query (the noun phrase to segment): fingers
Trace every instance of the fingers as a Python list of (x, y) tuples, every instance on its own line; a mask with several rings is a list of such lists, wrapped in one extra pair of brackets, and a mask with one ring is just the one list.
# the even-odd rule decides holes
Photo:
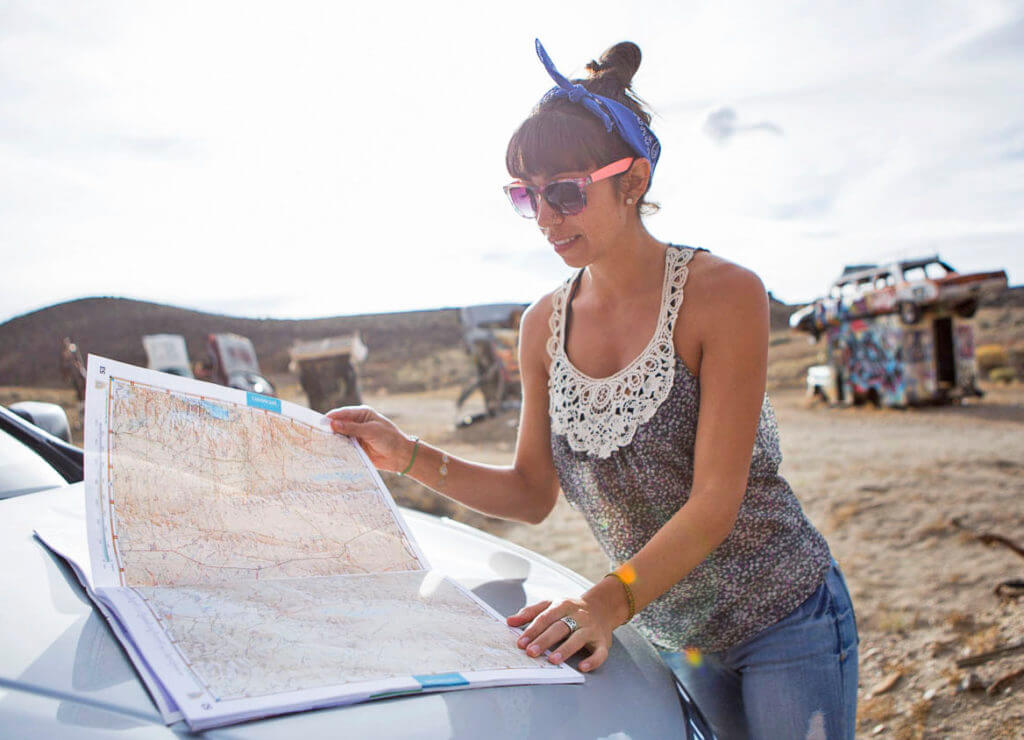
[(375, 413), (369, 406), (352, 406), (333, 409), (324, 415), (330, 420), (331, 430), (337, 433), (353, 436), (353, 432), (360, 425), (374, 419)]
[(558, 618), (554, 610), (550, 608), (552, 602), (547, 601), (524, 608), (517, 616), (526, 617), (520, 623), (531, 622), (517, 642), (519, 646), (524, 648), (532, 643)]
[(586, 659), (579, 664), (579, 669), (583, 672), (593, 671), (605, 662), (608, 656), (609, 651), (607, 646), (603, 644), (599, 644), (593, 647), (592, 654)]
[[(580, 671), (587, 672), (596, 669), (606, 660), (611, 639), (611, 629), (606, 629), (600, 622), (593, 619), (595, 615), (581, 608), (582, 605), (569, 600), (552, 607), (550, 602), (543, 602), (526, 607), (506, 620), (511, 627), (531, 622), (517, 641), (517, 646), (525, 650), (528, 656), (537, 657), (550, 650), (548, 661), (557, 664), (588, 648), (590, 652), (579, 665)], [(574, 631), (560, 618), (570, 614), (578, 623), (578, 628)]]
[(369, 406), (363, 405), (351, 406), (339, 407), (328, 411), (325, 415), (333, 420), (352, 421), (360, 422), (365, 420), (367, 416), (372, 414), (373, 410)]
[[(524, 607), (517, 613), (507, 617), (507, 625), (515, 627), (533, 621), (536, 617), (551, 605), (552, 601), (545, 601)], [(523, 642), (522, 638), (518, 641), (522, 643), (521, 647), (525, 647), (528, 642)]]
[[(584, 633), (584, 630), (580, 629), (568, 636), (558, 647), (553, 649), (549, 658), (549, 662), (556, 664), (561, 663), (581, 650), (587, 647), (587, 639)], [(568, 628), (562, 623), (557, 623), (551, 629), (557, 630), (560, 625), (564, 627), (563, 631), (567, 631)]]
[(539, 634), (539, 636), (526, 646), (526, 653), (532, 657), (540, 656), (545, 650), (553, 649), (556, 644), (560, 646), (549, 657), (549, 661), (553, 663), (562, 662), (587, 644), (588, 640), (582, 627), (575, 632), (570, 632), (570, 628), (558, 618)]

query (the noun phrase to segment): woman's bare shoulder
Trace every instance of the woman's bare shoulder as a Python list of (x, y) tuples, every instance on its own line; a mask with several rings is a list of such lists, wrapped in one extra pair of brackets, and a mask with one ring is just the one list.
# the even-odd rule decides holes
[(530, 334), (545, 333), (550, 321), (553, 310), (554, 298), (559, 289), (556, 289), (542, 296), (528, 306), (521, 317), (521, 332)]
[(547, 365), (547, 343), (552, 331), (551, 326), (551, 317), (554, 310), (554, 298), (560, 287), (542, 296), (527, 307), (521, 318), (520, 327), (520, 347), (523, 361), (539, 360)]
[(697, 252), (690, 263), (686, 284), (687, 302), (704, 306), (716, 306), (724, 304), (767, 305), (767, 294), (763, 283), (757, 274), (745, 267), (708, 252)]
[(769, 302), (763, 282), (753, 271), (721, 257), (705, 252), (698, 252), (691, 261), (689, 274), (685, 286), (685, 303), (689, 318), (688, 324), (703, 345), (714, 337), (744, 334), (752, 330), (759, 335), (768, 332)]

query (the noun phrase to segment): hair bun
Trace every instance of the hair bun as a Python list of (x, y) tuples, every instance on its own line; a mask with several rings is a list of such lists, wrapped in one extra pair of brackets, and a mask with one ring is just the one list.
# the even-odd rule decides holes
[(605, 51), (598, 60), (592, 61), (586, 65), (592, 79), (604, 77), (614, 77), (620, 83), (623, 88), (629, 88), (633, 77), (639, 68), (642, 57), (640, 48), (634, 43), (629, 41), (624, 41), (616, 44)]

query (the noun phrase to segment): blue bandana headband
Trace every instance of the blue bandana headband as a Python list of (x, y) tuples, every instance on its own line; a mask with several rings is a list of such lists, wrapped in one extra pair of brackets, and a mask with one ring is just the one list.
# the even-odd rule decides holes
[(652, 177), (660, 155), (661, 146), (657, 138), (642, 118), (626, 106), (612, 99), (592, 93), (580, 84), (573, 84), (557, 70), (539, 40), (535, 39), (536, 51), (547, 72), (557, 84), (546, 93), (540, 101), (541, 105), (554, 98), (567, 98), (570, 102), (581, 105), (587, 110), (601, 120), (608, 132), (615, 131), (638, 156), (649, 159)]

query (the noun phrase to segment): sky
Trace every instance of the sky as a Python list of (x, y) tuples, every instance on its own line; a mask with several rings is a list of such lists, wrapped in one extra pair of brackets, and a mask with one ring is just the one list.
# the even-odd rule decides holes
[(300, 318), (534, 300), (570, 274), (532, 222), (516, 216), (504, 198), (504, 150), (510, 135), (551, 83), (533, 51), (538, 36), (561, 71), (573, 77), (614, 42), (632, 39), (644, 52), (634, 87), (651, 106), (663, 153), (649, 197), (662, 205), (645, 223), (657, 239), (703, 247), (756, 271), (776, 297), (793, 304), (820, 296), (844, 265), (937, 253), (961, 271), (1005, 269), (1012, 285), (1024, 282), (1024, 3), (983, 0), (759, 2), (752, 0), (613, 2), (366, 2), (0, 1), (0, 321), (58, 302), (89, 296), (123, 296), (238, 316)]

